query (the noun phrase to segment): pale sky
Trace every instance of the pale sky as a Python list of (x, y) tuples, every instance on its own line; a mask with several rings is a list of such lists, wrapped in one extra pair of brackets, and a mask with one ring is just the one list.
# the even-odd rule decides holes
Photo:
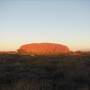
[(23, 44), (31, 43), (36, 42), (51, 42), (58, 43), (66, 45), (72, 50), (90, 50), (90, 0), (0, 0), (0, 51), (5, 50), (5, 51), (10, 50), (15, 50), (17, 49)]

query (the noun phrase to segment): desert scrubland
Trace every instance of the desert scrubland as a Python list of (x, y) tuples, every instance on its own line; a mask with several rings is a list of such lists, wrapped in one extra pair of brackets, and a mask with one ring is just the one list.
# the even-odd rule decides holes
[(9, 54), (4, 53), (0, 54), (0, 90), (89, 90), (90, 82), (90, 53), (88, 52), (82, 52), (84, 53), (78, 52), (74, 53), (70, 52), (72, 53), (66, 54), (55, 56), (35, 56), (25, 55), (21, 55), (17, 53), (12, 54), (8, 53)]

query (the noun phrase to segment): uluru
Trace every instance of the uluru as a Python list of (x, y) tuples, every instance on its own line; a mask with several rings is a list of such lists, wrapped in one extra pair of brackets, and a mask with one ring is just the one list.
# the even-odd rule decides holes
[(70, 52), (69, 48), (65, 45), (54, 43), (30, 43), (32, 44), (27, 44), (23, 45), (17, 50), (19, 54), (26, 55), (56, 55), (65, 54)]

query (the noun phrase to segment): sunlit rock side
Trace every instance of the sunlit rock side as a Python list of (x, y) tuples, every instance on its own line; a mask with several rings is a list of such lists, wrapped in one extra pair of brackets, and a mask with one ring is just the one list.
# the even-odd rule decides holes
[(61, 54), (68, 53), (70, 52), (69, 48), (66, 46), (61, 44), (49, 43), (31, 43), (33, 44), (29, 44), (23, 45), (17, 50), (19, 54), (26, 55), (31, 55), (33, 56), (38, 55), (57, 55)]

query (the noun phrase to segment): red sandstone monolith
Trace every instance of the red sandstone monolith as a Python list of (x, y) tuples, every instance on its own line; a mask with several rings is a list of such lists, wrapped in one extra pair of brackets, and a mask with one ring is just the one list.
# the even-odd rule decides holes
[(66, 46), (61, 44), (51, 43), (34, 43), (30, 44), (23, 45), (18, 49), (18, 53), (24, 55), (56, 55), (65, 54), (70, 52), (69, 48)]

